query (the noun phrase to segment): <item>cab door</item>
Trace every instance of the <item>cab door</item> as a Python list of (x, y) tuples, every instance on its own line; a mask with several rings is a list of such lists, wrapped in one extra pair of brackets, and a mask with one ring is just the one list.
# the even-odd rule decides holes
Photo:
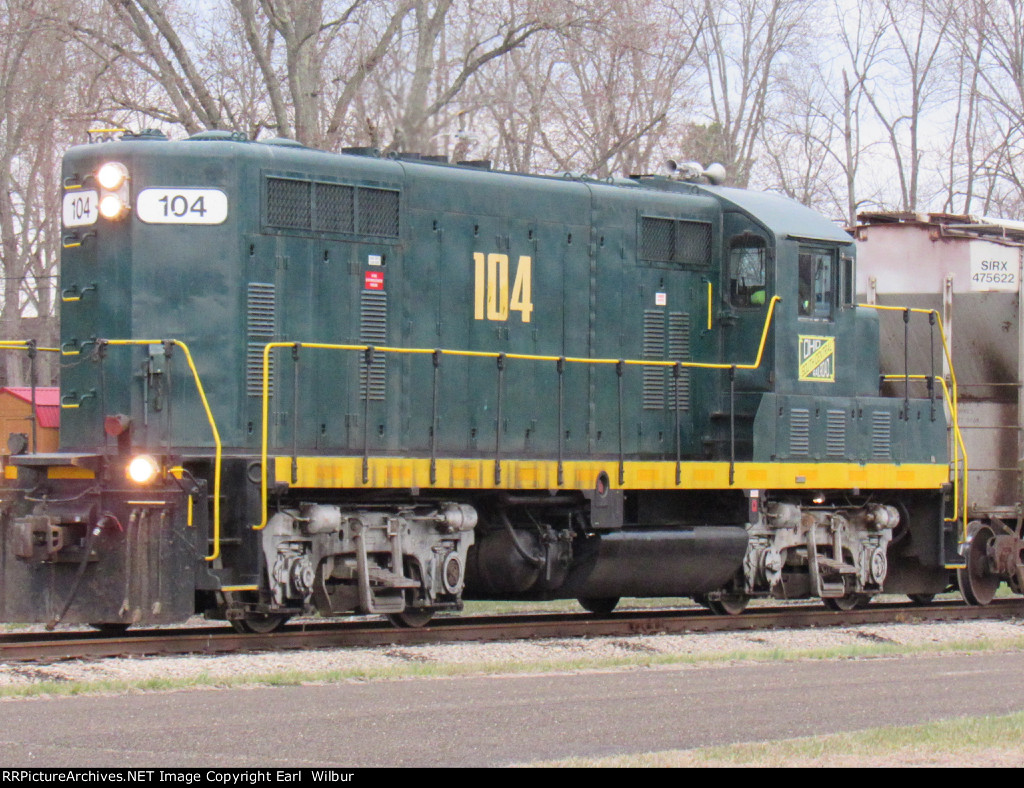
[[(725, 228), (722, 293), (721, 301), (723, 308), (720, 316), (724, 337), (723, 363), (748, 366), (755, 362), (773, 298), (776, 294), (775, 281), (775, 249), (772, 237), (765, 229), (739, 213), (726, 213), (724, 224)], [(736, 391), (744, 392), (769, 390), (773, 365), (771, 346), (767, 341), (760, 367), (755, 370), (737, 370)]]

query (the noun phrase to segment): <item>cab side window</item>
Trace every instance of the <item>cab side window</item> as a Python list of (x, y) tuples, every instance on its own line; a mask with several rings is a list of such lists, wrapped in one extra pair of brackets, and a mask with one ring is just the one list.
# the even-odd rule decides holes
[(734, 307), (757, 307), (766, 304), (767, 276), (767, 244), (764, 238), (752, 233), (745, 233), (731, 239), (729, 246), (728, 268), (729, 272), (729, 300)]
[(799, 316), (804, 317), (822, 319), (832, 319), (835, 299), (835, 286), (837, 271), (835, 250), (816, 248), (801, 248), (799, 254), (798, 304)]

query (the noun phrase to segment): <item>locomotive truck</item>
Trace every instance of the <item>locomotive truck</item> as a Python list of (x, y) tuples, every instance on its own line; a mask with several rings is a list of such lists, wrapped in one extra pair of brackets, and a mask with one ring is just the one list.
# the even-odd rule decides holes
[[(857, 305), (855, 240), (828, 220), (783, 197), (717, 185), (716, 169), (606, 179), (497, 173), (486, 164), (354, 149), (333, 155), (286, 140), (251, 141), (231, 131), (207, 131), (177, 142), (151, 131), (70, 149), (63, 161), (60, 450), (11, 456), (3, 489), (0, 621), (87, 623), (107, 630), (179, 621), (197, 613), (228, 620), (241, 631), (270, 631), (297, 614), (381, 614), (413, 627), (472, 598), (577, 599), (590, 612), (610, 612), (621, 597), (691, 597), (719, 612), (738, 613), (753, 597), (818, 598), (833, 608), (851, 608), (884, 591), (928, 599), (962, 578), (991, 578), (989, 564), (965, 565), (965, 463), (950, 386), (933, 364), (881, 375), (878, 310)], [(922, 309), (907, 313), (941, 343), (941, 321)]]

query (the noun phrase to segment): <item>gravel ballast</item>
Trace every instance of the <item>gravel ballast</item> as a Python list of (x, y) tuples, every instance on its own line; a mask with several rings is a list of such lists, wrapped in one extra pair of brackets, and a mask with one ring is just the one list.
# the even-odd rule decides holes
[(462, 671), (486, 673), (513, 670), (575, 670), (618, 665), (639, 667), (648, 662), (692, 662), (697, 666), (724, 659), (793, 658), (834, 650), (838, 653), (861, 646), (890, 646), (907, 650), (945, 648), (966, 651), (983, 647), (1014, 647), (1024, 640), (1024, 620), (868, 625), (830, 629), (809, 629), (649, 635), (479, 643), (460, 643), (205, 656), (121, 658), (92, 661), (76, 660), (43, 665), (19, 663), (0, 664), (0, 687), (23, 687), (44, 682), (143, 682), (155, 679), (188, 681), (192, 679), (204, 684), (221, 679), (236, 681), (249, 677), (257, 684), (260, 677), (291, 672), (314, 677), (318, 674), (341, 674), (355, 678), (363, 674), (403, 677), (403, 668), (437, 666), (441, 675), (447, 665)]

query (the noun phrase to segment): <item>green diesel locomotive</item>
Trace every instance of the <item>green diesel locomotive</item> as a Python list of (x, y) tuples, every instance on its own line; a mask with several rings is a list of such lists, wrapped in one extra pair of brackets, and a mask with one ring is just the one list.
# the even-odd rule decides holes
[(270, 630), (297, 614), (382, 613), (401, 625), (419, 625), (468, 598), (577, 599), (591, 612), (610, 611), (623, 596), (690, 596), (721, 612), (739, 612), (751, 597), (818, 598), (838, 609), (863, 603), (884, 590), (924, 598), (947, 589), (962, 558), (962, 458), (940, 376), (909, 361), (894, 396), (880, 396), (878, 314), (856, 305), (854, 240), (826, 219), (786, 198), (711, 184), (700, 172), (603, 180), (496, 173), (485, 164), (356, 149), (329, 155), (286, 140), (251, 141), (213, 130), (176, 142), (152, 131), (71, 149), (63, 163), (61, 451), (13, 455), (5, 470), (0, 621), (79, 622), (111, 628), (179, 621), (199, 611), (248, 631)]

